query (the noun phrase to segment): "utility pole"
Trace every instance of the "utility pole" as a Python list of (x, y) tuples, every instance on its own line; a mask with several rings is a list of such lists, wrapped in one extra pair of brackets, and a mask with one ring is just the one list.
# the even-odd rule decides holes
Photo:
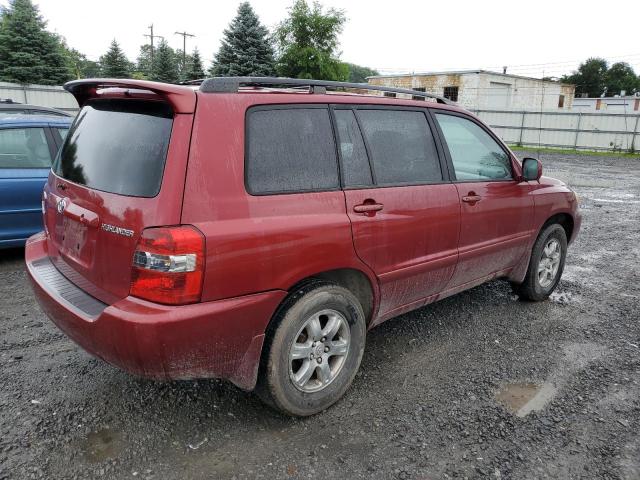
[(175, 32), (175, 34), (180, 35), (183, 37), (183, 62), (182, 64), (183, 72), (185, 68), (186, 70), (186, 38), (189, 37), (195, 37), (195, 35), (188, 33), (186, 31), (182, 32)]
[(145, 37), (149, 37), (150, 39), (151, 53), (150, 51), (151, 67), (153, 67), (154, 55), (154, 38), (159, 38), (164, 39), (164, 37), (158, 35), (154, 35), (153, 31), (154, 27), (152, 23), (148, 28), (149, 28), (150, 32), (150, 34), (144, 34)]

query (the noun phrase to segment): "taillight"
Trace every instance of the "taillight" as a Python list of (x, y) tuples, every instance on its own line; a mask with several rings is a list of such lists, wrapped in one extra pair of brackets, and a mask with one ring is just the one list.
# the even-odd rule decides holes
[(143, 231), (134, 254), (131, 288), (131, 295), (158, 303), (176, 305), (198, 302), (201, 298), (205, 259), (205, 239), (202, 233), (193, 226), (149, 228)]

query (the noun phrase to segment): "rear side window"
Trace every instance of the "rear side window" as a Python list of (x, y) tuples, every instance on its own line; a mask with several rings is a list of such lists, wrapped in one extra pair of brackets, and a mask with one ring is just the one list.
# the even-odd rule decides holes
[(354, 114), (352, 110), (334, 110), (336, 121), (339, 146), (342, 162), (342, 169), (343, 181), (345, 186), (370, 186), (372, 183), (371, 173), (366, 150), (365, 145)]
[(328, 109), (324, 108), (287, 108), (283, 109), (261, 109), (249, 110), (247, 124), (246, 176), (247, 187), (250, 193), (257, 194), (333, 190), (339, 188), (338, 171), (334, 139)]
[(456, 179), (466, 181), (512, 180), (512, 176), (510, 160), (507, 154), (493, 138), (483, 129), (473, 121), (457, 116), (439, 113), (435, 115), (444, 136), (455, 171)]
[(129, 196), (150, 197), (157, 195), (160, 189), (173, 121), (173, 116), (169, 105), (159, 102), (148, 102), (132, 100), (93, 100), (83, 107), (68, 133), (62, 149), (55, 162), (54, 169), (56, 174), (68, 180), (97, 190)]
[(43, 128), (12, 128), (10, 129), (0, 129), (0, 168), (50, 168), (52, 159), (45, 133)]
[(368, 146), (377, 185), (409, 184), (437, 182), (442, 180), (442, 176), (435, 143), (424, 112), (381, 109), (379, 110), (358, 110), (357, 115)]

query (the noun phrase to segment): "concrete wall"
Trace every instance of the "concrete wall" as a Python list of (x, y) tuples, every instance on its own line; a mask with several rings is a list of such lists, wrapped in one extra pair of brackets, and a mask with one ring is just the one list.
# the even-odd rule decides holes
[[(570, 110), (572, 105), (575, 86), (553, 82), (488, 72), (479, 73), (452, 73), (417, 75), (408, 75), (372, 77), (368, 80), (370, 84), (412, 89), (417, 88), (425, 88), (426, 92), (443, 96), (445, 87), (458, 86), (458, 104), (467, 109), (479, 108), (532, 109), (551, 109)], [(558, 107), (560, 95), (564, 95), (564, 104), (562, 108)]]
[(75, 98), (60, 86), (49, 86), (29, 84), (25, 85), (4, 82), (0, 82), (0, 99), (11, 99), (17, 102), (22, 103), (55, 108), (73, 113), (77, 112), (79, 108)]

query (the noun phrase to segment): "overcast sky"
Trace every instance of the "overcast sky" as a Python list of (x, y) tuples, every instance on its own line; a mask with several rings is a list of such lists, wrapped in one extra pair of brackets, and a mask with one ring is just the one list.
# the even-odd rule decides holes
[[(559, 76), (576, 68), (579, 61), (591, 56), (602, 56), (612, 61), (628, 61), (640, 74), (640, 46), (637, 22), (637, 1), (610, 0), (596, 7), (592, 2), (559, 0), (501, 1), (468, 1), (464, 0), (435, 2), (400, 0), (381, 2), (358, 0), (351, 1), (323, 0), (322, 5), (344, 9), (348, 19), (341, 37), (342, 60), (375, 68), (384, 73), (431, 71), (481, 68), (499, 70), (507, 64), (509, 73), (536, 76)], [(104, 2), (92, 0), (35, 0), (50, 29), (66, 37), (68, 44), (95, 60), (106, 51), (112, 38), (116, 38), (132, 61), (137, 57), (140, 45), (148, 40), (144, 35), (153, 22), (156, 35), (163, 35), (174, 48), (182, 47), (182, 38), (173, 32), (186, 31), (197, 36), (187, 40), (187, 51), (197, 46), (208, 64), (218, 48), (222, 33), (236, 13), (239, 0), (111, 0)], [(252, 0), (252, 4), (263, 23), (271, 29), (284, 18), (293, 0)], [(9, 0), (0, 0), (0, 4), (7, 5)]]

